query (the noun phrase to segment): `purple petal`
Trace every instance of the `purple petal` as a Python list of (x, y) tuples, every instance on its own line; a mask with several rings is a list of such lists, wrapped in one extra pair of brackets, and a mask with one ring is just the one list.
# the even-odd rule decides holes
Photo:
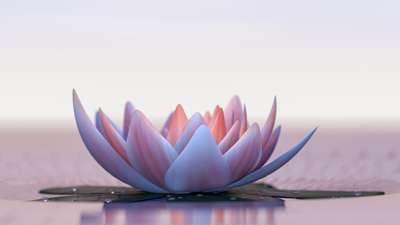
[(128, 138), (128, 144), (129, 154), (132, 154), (133, 167), (143, 175), (154, 183), (162, 187), (164, 186), (164, 176), (171, 163), (175, 159), (177, 154), (173, 148), (168, 142), (151, 124), (140, 111), (136, 110), (132, 116), (132, 120)]
[(262, 167), (249, 174), (238, 181), (231, 184), (224, 189), (228, 189), (248, 184), (256, 181), (272, 173), (284, 165), (298, 153), (310, 139), (313, 135), (315, 132), (317, 128), (316, 128), (312, 131), (301, 140), (298, 144), (294, 146), (289, 150), (273, 161)]
[(277, 126), (279, 127), (275, 128), (267, 144), (263, 147), (262, 152), (261, 158), (256, 167), (254, 168), (257, 169), (264, 165), (268, 160), (271, 156), (276, 146), (279, 139), (281, 128), (281, 126)]
[(164, 124), (162, 128), (161, 127), (161, 132), (162, 136), (166, 138), (168, 134), (168, 130), (171, 122), (172, 117), (174, 113), (174, 112), (175, 111), (171, 112), (167, 118), (167, 119)]
[(275, 96), (271, 110), (267, 120), (264, 125), (261, 131), (262, 144), (263, 148), (267, 144), (272, 132), (275, 122), (276, 118), (277, 104), (276, 98)]
[(239, 137), (240, 125), (240, 121), (237, 120), (230, 129), (225, 136), (221, 141), (218, 146), (222, 154), (225, 154), (237, 141)]
[(248, 173), (256, 164), (259, 159), (261, 148), (261, 137), (259, 128), (257, 124), (253, 124), (245, 133), (239, 140), (236, 144), (234, 144), (224, 156), (227, 161), (230, 168), (232, 181), (236, 181)]
[(126, 141), (128, 134), (130, 125), (133, 112), (135, 111), (135, 108), (132, 103), (128, 101), (125, 105), (124, 115), (123, 124), (123, 137)]
[(202, 118), (201, 114), (197, 113), (195, 113), (190, 119), (185, 126), (182, 133), (178, 139), (175, 145), (175, 149), (178, 154), (180, 154), (190, 140), (194, 133), (200, 125), (204, 124), (203, 118)]
[(232, 97), (227, 106), (225, 107), (224, 112), (225, 126), (228, 131), (231, 127), (232, 127), (236, 120), (241, 120), (243, 111), (242, 110), (242, 104), (239, 97), (236, 95)]
[(214, 139), (209, 129), (206, 125), (201, 125), (195, 132), (183, 151), (172, 164), (166, 173), (165, 180), (166, 184), (171, 191), (176, 192), (191, 192), (202, 191), (224, 186), (229, 182), (230, 178), (229, 167), (218, 148)]
[(95, 127), (92, 123), (84, 110), (79, 98), (74, 89), (73, 94), (73, 101), (75, 117), (78, 129), (84, 143), (91, 154), (98, 163), (107, 171), (112, 175), (122, 181), (130, 185), (139, 189), (151, 192), (164, 193), (166, 191), (155, 185), (146, 179), (130, 166), (113, 150), (111, 146), (98, 130)]

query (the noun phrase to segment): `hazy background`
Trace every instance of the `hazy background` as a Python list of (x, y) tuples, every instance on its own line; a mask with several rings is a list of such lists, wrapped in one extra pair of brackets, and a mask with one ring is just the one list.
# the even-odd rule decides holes
[(182, 103), (189, 113), (212, 108), (218, 103), (224, 105), (233, 94), (239, 94), (247, 105), (251, 117), (263, 117), (267, 115), (274, 95), (278, 95), (280, 119), (310, 121), (317, 125), (324, 121), (381, 121), (398, 123), (400, 116), (399, 91), (400, 81), (400, 2), (395, 0), (370, 1), (354, 0), (320, 1), (315, 0), (249, 1), (234, 1), (214, 0), (196, 1), (172, 0), (168, 1), (154, 0), (147, 1), (123, 0), (108, 1), (102, 0), (73, 0), (65, 1), (43, 0), (0, 1), (0, 122), (1, 126), (25, 126), (32, 123), (56, 124), (61, 123), (71, 124), (72, 118), (71, 89), (76, 88), (87, 110), (93, 111), (100, 106), (113, 117), (120, 118), (125, 100), (129, 99), (147, 114), (154, 118), (162, 118), (174, 108), (176, 103)]

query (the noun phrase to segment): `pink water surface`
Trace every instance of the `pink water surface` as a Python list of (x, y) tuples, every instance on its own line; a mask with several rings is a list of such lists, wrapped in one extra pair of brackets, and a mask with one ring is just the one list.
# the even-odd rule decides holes
[[(0, 218), (1, 224), (178, 224), (366, 224), (399, 224), (400, 216), (397, 212), (400, 202), (400, 173), (400, 127), (386, 126), (373, 125), (321, 126), (315, 136), (300, 154), (278, 171), (264, 180), (280, 188), (347, 190), (382, 190), (390, 194), (382, 196), (345, 199), (323, 200), (286, 200), (284, 208), (273, 208), (243, 204), (240, 207), (207, 205), (189, 205), (185, 207), (176, 207), (159, 205), (153, 206), (139, 205), (141, 207), (124, 205), (120, 207), (110, 208), (100, 203), (40, 203), (27, 201), (42, 197), (36, 192), (42, 188), (56, 186), (66, 186), (87, 184), (92, 185), (124, 185), (104, 171), (88, 154), (74, 128), (12, 129), (0, 130)], [(273, 158), (300, 139), (309, 127), (305, 126), (283, 131), (282, 137)]]

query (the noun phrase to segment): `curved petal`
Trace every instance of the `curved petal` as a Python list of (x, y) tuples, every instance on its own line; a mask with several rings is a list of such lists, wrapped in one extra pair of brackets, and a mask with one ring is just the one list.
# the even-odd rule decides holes
[(237, 141), (239, 137), (240, 126), (240, 122), (237, 120), (230, 129), (225, 136), (221, 141), (218, 146), (222, 154), (226, 153)]
[(244, 135), (240, 138), (238, 142), (232, 146), (226, 154), (224, 154), (224, 157), (227, 161), (230, 168), (232, 181), (236, 181), (248, 173), (252, 169), (259, 159), (261, 148), (261, 137), (259, 128), (257, 124), (253, 124)]
[(201, 125), (195, 132), (183, 151), (172, 164), (166, 173), (165, 180), (167, 187), (174, 192), (191, 192), (202, 191), (219, 187), (226, 185), (229, 182), (230, 178), (229, 168), (227, 163), (224, 159), (215, 142), (208, 127), (205, 125)]
[(228, 130), (231, 128), (236, 120), (241, 120), (242, 118), (242, 104), (239, 97), (236, 95), (234, 96), (233, 96), (224, 110), (225, 114), (224, 116), (225, 118), (225, 125)]
[(222, 140), (226, 133), (225, 122), (224, 117), (224, 113), (221, 107), (217, 107), (215, 111), (215, 115), (212, 127), (211, 128), (211, 132), (215, 139), (217, 144)]
[(248, 128), (248, 124), (247, 113), (246, 105), (244, 105), (243, 108), (243, 118), (239, 121), (241, 121), (240, 128), (239, 136), (241, 136), (246, 132)]
[(310, 139), (313, 135), (315, 132), (317, 128), (313, 130), (302, 139), (298, 144), (294, 146), (289, 150), (273, 161), (262, 167), (249, 174), (238, 181), (231, 184), (226, 187), (226, 189), (228, 189), (248, 184), (256, 181), (272, 173), (284, 165), (298, 153)]
[(174, 113), (172, 116), (170, 124), (168, 129), (167, 140), (174, 146), (176, 143), (176, 141), (182, 132), (188, 120), (183, 108), (180, 104), (178, 104)]
[(103, 112), (101, 109), (98, 114), (100, 119), (101, 126), (103, 131), (103, 135), (116, 152), (130, 165), (131, 165), (131, 163), (128, 158), (126, 151), (127, 148), (125, 140), (121, 137), (117, 131), (115, 130), (110, 121)]
[(262, 153), (261, 158), (256, 167), (254, 168), (257, 169), (264, 165), (268, 160), (272, 154), (276, 146), (279, 139), (280, 134), (281, 130), (281, 126), (278, 126), (273, 132), (268, 142), (262, 149)]
[(172, 112), (168, 115), (167, 119), (164, 123), (163, 127), (161, 129), (161, 135), (166, 138), (168, 134), (168, 130), (171, 122), (171, 119), (174, 114), (174, 112)]
[(111, 146), (98, 130), (94, 126), (85, 112), (77, 94), (74, 89), (73, 94), (73, 100), (74, 112), (77, 125), (79, 131), (83, 141), (93, 157), (102, 167), (112, 175), (122, 181), (132, 186), (145, 191), (160, 193), (165, 193), (166, 191), (150, 182), (131, 167), (113, 150)]
[[(96, 127), (103, 136), (104, 136), (104, 131), (102, 126), (100, 117), (100, 113), (98, 112), (102, 111), (99, 109), (95, 114), (95, 123)], [(122, 135), (122, 131), (121, 130), (109, 117), (105, 115), (107, 119), (110, 123), (115, 131), (121, 136)]]
[(100, 118), (99, 111), (96, 111), (95, 116), (95, 123), (96, 127), (100, 133), (104, 136), (104, 132), (101, 122)]
[(124, 115), (123, 124), (123, 137), (126, 141), (128, 135), (130, 124), (133, 112), (134, 112), (135, 108), (132, 103), (128, 101), (125, 105)]
[(176, 142), (175, 149), (178, 154), (180, 154), (192, 137), (194, 133), (200, 125), (204, 124), (203, 118), (202, 117), (199, 113), (195, 113), (190, 119), (187, 123), (182, 133)]
[(153, 182), (160, 186), (164, 186), (164, 176), (171, 163), (176, 157), (176, 153), (172, 146), (162, 137), (158, 131), (153, 128), (151, 124), (140, 111), (136, 110), (132, 115), (132, 120), (130, 130), (128, 137), (128, 145), (129, 153), (132, 154), (133, 163), (133, 167), (147, 178)]
[(276, 119), (277, 105), (276, 97), (275, 96), (271, 110), (267, 120), (264, 125), (261, 131), (262, 144), (263, 148), (267, 144), (272, 132), (275, 122)]
[(208, 126), (212, 120), (212, 116), (210, 112), (208, 111), (207, 110), (204, 114), (203, 119), (204, 117), (204, 121)]

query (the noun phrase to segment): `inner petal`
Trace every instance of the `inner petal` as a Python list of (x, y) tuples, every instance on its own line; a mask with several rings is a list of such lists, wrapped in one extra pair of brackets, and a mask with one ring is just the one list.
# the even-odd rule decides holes
[(171, 144), (173, 146), (175, 145), (177, 140), (181, 134), (188, 120), (183, 108), (179, 103), (176, 107), (176, 109), (173, 114), (171, 118), (171, 121), (168, 130), (167, 139)]
[(226, 131), (224, 115), (223, 109), (221, 107), (217, 106), (214, 114), (215, 114), (214, 118), (215, 118), (211, 127), (211, 132), (217, 144), (222, 140), (226, 133)]

